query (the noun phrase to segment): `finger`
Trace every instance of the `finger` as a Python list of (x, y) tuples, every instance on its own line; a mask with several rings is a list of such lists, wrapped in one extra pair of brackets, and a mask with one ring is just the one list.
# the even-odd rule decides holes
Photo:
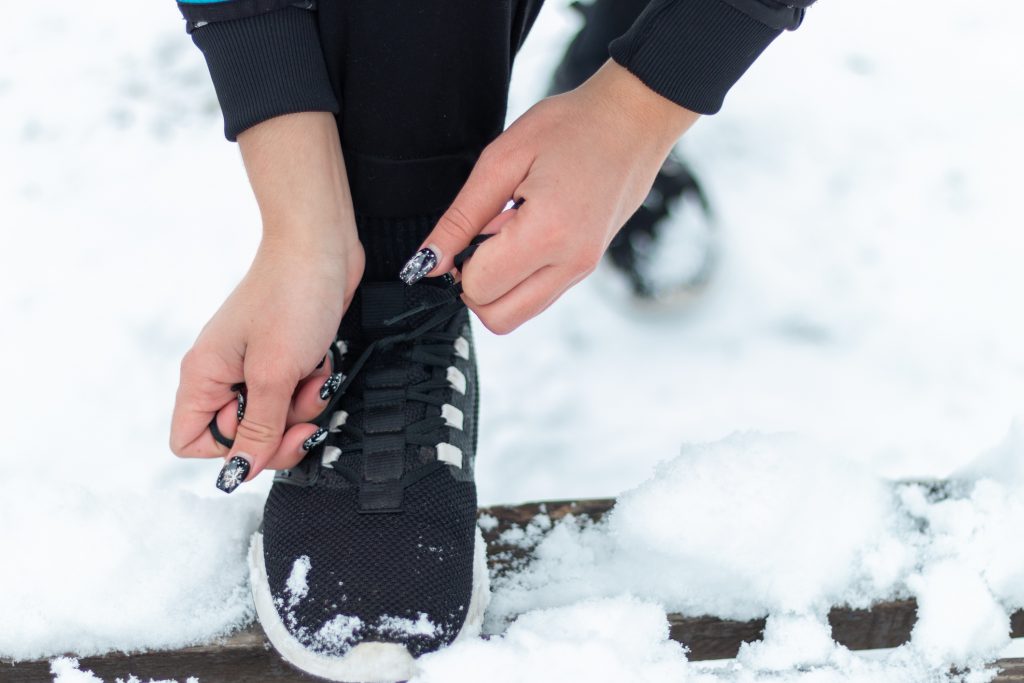
[(180, 379), (171, 420), (170, 447), (175, 454), (184, 457), (210, 457), (209, 451), (197, 445), (214, 416), (229, 403), (233, 403), (237, 394), (232, 383), (217, 381), (209, 378), (224, 375), (224, 368), (214, 356), (192, 350), (187, 353), (181, 363)]
[(573, 276), (571, 271), (559, 267), (547, 266), (533, 274), (504, 296), (491, 304), (481, 305), (471, 302), (466, 302), (489, 330), (500, 335), (507, 334), (546, 309), (568, 289), (583, 279), (583, 275)]
[(247, 400), (244, 418), (237, 424), (237, 432), (232, 449), (217, 481), (217, 487), (229, 493), (242, 483), (255, 477), (266, 465), (279, 449), (297, 380), (282, 373), (272, 359), (268, 359), (250, 350), (246, 360)]
[(472, 258), (465, 263), (463, 269), (463, 289), (468, 298), (478, 305), (490, 304), (511, 291), (517, 286), (542, 268), (553, 264), (554, 252), (544, 244), (546, 237), (539, 243), (536, 237), (537, 230), (530, 223), (533, 217), (530, 210), (525, 206), (517, 211), (508, 210), (494, 220), (501, 220), (497, 234), (479, 247)]
[(408, 284), (413, 284), (423, 277), (444, 274), (452, 269), (454, 256), (469, 245), (470, 241), (499, 213), (512, 196), (514, 190), (526, 176), (532, 159), (522, 154), (503, 152), (501, 146), (492, 143), (481, 155), (465, 184), (418, 251), (403, 268), (399, 277)]
[(283, 437), (280, 448), (266, 465), (265, 469), (276, 470), (289, 469), (296, 466), (307, 454), (311, 449), (323, 442), (326, 438), (328, 432), (320, 429), (315, 425), (307, 423), (291, 426)]
[[(216, 439), (208, 421), (207, 426), (199, 436), (182, 449), (181, 457), (196, 458), (206, 458), (223, 457), (229, 453), (229, 447)], [(232, 401), (217, 412), (215, 418), (218, 431), (226, 440), (233, 440), (237, 432), (238, 421), (237, 417), (238, 405), (236, 401)]]
[(480, 234), (496, 234), (500, 232), (506, 224), (516, 216), (519, 210), (525, 202), (524, 198), (519, 200), (509, 200), (504, 210), (488, 222), (481, 231)]
[(299, 384), (293, 397), (286, 423), (289, 427), (304, 422), (310, 422), (323, 412), (329, 399), (340, 384), (341, 376), (333, 374), (330, 359)]
[[(480, 232), (481, 235), (495, 235), (501, 232), (506, 224), (516, 216), (516, 210), (522, 205), (523, 201), (515, 202), (510, 200), (506, 209), (488, 223)], [(457, 268), (453, 267), (449, 272), (455, 282), (460, 282), (462, 279), (462, 274)]]

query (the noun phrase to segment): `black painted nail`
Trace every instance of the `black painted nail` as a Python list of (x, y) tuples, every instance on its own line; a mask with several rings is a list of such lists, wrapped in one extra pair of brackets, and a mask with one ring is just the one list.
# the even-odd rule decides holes
[(451, 286), (455, 284), (455, 280), (454, 276), (450, 273), (446, 273), (441, 277), (446, 286)]
[(518, 209), (526, 201), (524, 196), (518, 199), (514, 199), (511, 207), (510, 208), (514, 209)]
[(437, 254), (431, 248), (424, 248), (419, 251), (404, 265), (399, 274), (399, 278), (407, 285), (412, 285), (419, 281), (437, 266), (438, 260)]
[(324, 356), (314, 369), (318, 369), (317, 370), (321, 369), (324, 365), (326, 361), (326, 355), (324, 355)]
[(302, 443), (302, 450), (307, 452), (324, 441), (327, 436), (328, 432), (325, 428), (320, 427), (309, 437)]
[(342, 373), (332, 373), (327, 379), (322, 386), (319, 393), (321, 400), (326, 400), (338, 390), (345, 377)]
[(251, 463), (247, 458), (236, 455), (231, 458), (223, 467), (218, 476), (216, 487), (226, 493), (231, 493), (245, 480), (249, 473), (251, 468)]
[(244, 393), (238, 391), (237, 396), (237, 406), (236, 413), (237, 421), (240, 422), (243, 420), (246, 406), (246, 397)]

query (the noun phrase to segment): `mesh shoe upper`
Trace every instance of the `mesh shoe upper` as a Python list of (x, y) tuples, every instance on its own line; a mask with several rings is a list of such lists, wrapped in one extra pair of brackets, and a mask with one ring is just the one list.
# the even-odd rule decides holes
[(403, 643), (414, 657), (450, 643), (464, 627), (473, 591), (476, 500), (473, 465), (476, 442), (477, 385), (467, 310), (448, 287), (430, 281), (410, 287), (400, 283), (363, 284), (341, 325), (338, 347), (347, 349), (338, 368), (346, 377), (321, 419), (331, 432), (296, 468), (278, 474), (266, 504), (263, 526), (263, 557), (271, 595), (282, 623), (303, 646), (326, 655), (343, 655), (356, 643), (370, 641)]

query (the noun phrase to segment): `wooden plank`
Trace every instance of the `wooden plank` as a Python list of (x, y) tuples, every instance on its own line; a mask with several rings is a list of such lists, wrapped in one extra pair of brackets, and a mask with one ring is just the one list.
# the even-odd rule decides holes
[(1001, 660), (995, 664), (1000, 670), (999, 675), (993, 680), (999, 683), (1019, 683), (1024, 682), (1024, 659), (1008, 659)]
[[(143, 680), (172, 678), (183, 682), (187, 676), (197, 676), (201, 683), (224, 681), (311, 681), (317, 679), (293, 670), (274, 653), (257, 624), (249, 629), (212, 643), (177, 650), (140, 653), (111, 653), (103, 656), (80, 658), (80, 666), (109, 681), (133, 674)], [(546, 514), (552, 523), (571, 515), (597, 521), (614, 506), (613, 498), (581, 501), (556, 501), (484, 508), (479, 513), (490, 517), (484, 536), (488, 546), (489, 563), (494, 574), (501, 575), (525, 565), (530, 559), (532, 547), (520, 539), (514, 542), (502, 537), (505, 532), (526, 526)], [(868, 610), (857, 610), (841, 607), (832, 608), (829, 615), (834, 639), (852, 650), (896, 647), (907, 641), (916, 619), (916, 603), (912, 599), (879, 603)], [(718, 619), (714, 617), (672, 614), (669, 618), (670, 636), (690, 648), (689, 658), (693, 661), (734, 658), (742, 643), (761, 639), (765, 623), (764, 619), (743, 622)], [(16, 663), (0, 662), (0, 682), (31, 683), (48, 680), (49, 664), (45, 661)], [(1004, 671), (995, 680), (1001, 682), (1024, 681), (1024, 659), (998, 662)], [(1024, 637), (1024, 610), (1011, 617), (1012, 637)]]
[[(126, 679), (130, 673), (143, 681), (172, 679), (184, 683), (187, 676), (196, 676), (201, 683), (258, 683), (265, 680), (274, 683), (307, 683), (321, 680), (293, 669), (267, 648), (251, 645), (235, 649), (229, 647), (217, 649), (189, 648), (173, 652), (156, 652), (130, 656), (121, 655), (84, 658), (80, 659), (80, 669), (92, 671), (109, 683), (118, 678)], [(47, 662), (30, 662), (11, 666), (0, 664), (0, 681), (7, 683), (42, 683), (51, 679)], [(1005, 659), (994, 664), (1000, 671), (994, 683), (1024, 683), (1024, 659)]]
[(670, 638), (687, 646), (689, 650), (688, 659), (695, 661), (718, 659), (729, 659), (735, 657), (742, 643), (761, 640), (765, 624), (765, 619), (742, 622), (726, 620), (708, 616), (688, 617), (671, 613), (668, 617), (670, 628)]
[[(270, 648), (258, 627), (220, 642), (197, 647), (178, 650), (131, 654), (113, 653), (98, 657), (79, 658), (79, 669), (90, 670), (109, 683), (119, 678), (126, 680), (131, 673), (143, 681), (172, 679), (184, 683), (187, 677), (194, 676), (202, 683), (265, 681), (279, 683), (294, 683), (322, 680), (298, 671), (286, 663)], [(39, 683), (50, 680), (48, 661), (17, 664), (10, 668), (0, 665), (0, 681), (7, 683)]]

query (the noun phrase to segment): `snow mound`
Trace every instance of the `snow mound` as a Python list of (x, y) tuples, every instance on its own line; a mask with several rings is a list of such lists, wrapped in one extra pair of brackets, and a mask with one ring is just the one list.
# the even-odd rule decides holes
[[(771, 672), (785, 680), (890, 680), (986, 680), (985, 663), (997, 659), (1009, 640), (1009, 614), (1024, 607), (1024, 557), (1018, 533), (1024, 522), (1024, 496), (1018, 485), (986, 478), (956, 480), (939, 485), (889, 483), (825, 447), (796, 437), (738, 434), (718, 442), (688, 447), (678, 457), (658, 467), (652, 479), (621, 496), (615, 508), (598, 523), (586, 524), (569, 516), (555, 524), (535, 547), (536, 560), (519, 572), (497, 578), (487, 629), (493, 633), (512, 632), (551, 626), (534, 615), (605, 599), (628, 598), (656, 604), (666, 611), (740, 619), (768, 616), (764, 641), (745, 645), (726, 680), (757, 680)], [(875, 601), (915, 596), (920, 616), (909, 643), (877, 663), (860, 657), (833, 642), (826, 615), (833, 605), (868, 607)], [(1006, 452), (1018, 437), (1016, 427), (998, 452)], [(622, 631), (634, 630), (623, 615)], [(541, 532), (527, 527), (524, 539)]]
[(891, 591), (895, 578), (914, 557), (895, 541), (892, 530), (895, 505), (890, 490), (862, 467), (794, 437), (739, 434), (716, 443), (685, 448), (680, 456), (660, 466), (649, 481), (622, 495), (613, 511), (600, 524), (586, 527), (571, 522), (558, 525), (537, 547), (538, 560), (522, 572), (498, 581), (491, 619), (509, 617), (531, 608), (557, 606), (578, 600), (626, 592), (658, 602), (670, 611), (743, 619), (757, 618), (775, 610), (800, 611), (825, 610), (834, 603), (866, 604), (872, 596)]
[(668, 626), (663, 609), (654, 604), (627, 597), (580, 602), (569, 606), (532, 612), (520, 618), (501, 636), (487, 640), (474, 640), (458, 642), (445, 650), (425, 656), (420, 660), (421, 672), (412, 680), (416, 683), (445, 683), (486, 680), (490, 683), (585, 680), (589, 683), (620, 683), (624, 681), (639, 683), (657, 683), (687, 680), (688, 667), (683, 647), (668, 639)]
[(517, 619), (503, 635), (486, 640), (465, 641), (419, 659), (419, 672), (410, 683), (535, 683), (539, 681), (585, 681), (597, 683), (853, 683), (984, 683), (992, 680), (996, 671), (979, 669), (955, 673), (932, 665), (909, 647), (900, 648), (881, 658), (861, 657), (832, 642), (826, 623), (804, 616), (769, 617), (764, 641), (744, 646), (737, 660), (725, 662), (687, 662), (685, 647), (668, 639), (668, 626), (661, 606), (629, 596), (582, 601), (568, 606), (533, 611)]
[(19, 550), (0, 564), (0, 585), (18, 587), (0, 592), (0, 613), (18, 617), (0, 619), (0, 658), (33, 659), (64, 653), (71, 647), (77, 655), (101, 654), (115, 647), (123, 651), (180, 647), (206, 641), (251, 622), (253, 616), (244, 559), (248, 538), (257, 525), (260, 500), (252, 495), (233, 500), (203, 499), (191, 494), (156, 490), (141, 496), (123, 493), (115, 498), (96, 495), (76, 484), (54, 478), (44, 487), (26, 487), (0, 480), (0, 499), (15, 510), (47, 509), (50, 514), (20, 518), (0, 529), (2, 546)]

